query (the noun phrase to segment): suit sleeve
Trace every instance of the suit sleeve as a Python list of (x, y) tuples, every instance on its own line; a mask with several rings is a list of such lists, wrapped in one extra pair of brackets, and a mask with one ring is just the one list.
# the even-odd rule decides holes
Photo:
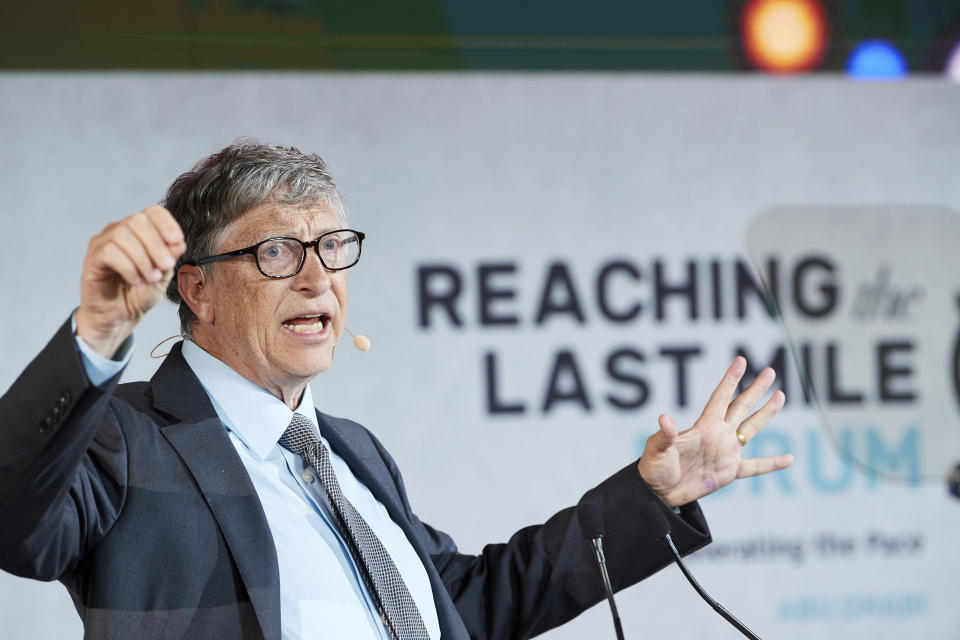
[(126, 454), (121, 430), (108, 406), (119, 376), (98, 387), (92, 385), (85, 372), (68, 319), (0, 400), (0, 557), (0, 568), (17, 575), (50, 581), (75, 568), (87, 549), (94, 545), (116, 521), (125, 494)]
[[(591, 547), (582, 534), (574, 507), (562, 510), (542, 524), (521, 529), (505, 543), (486, 545), (478, 556), (459, 553), (450, 536), (421, 522), (411, 513), (398, 468), (380, 445), (412, 520), (417, 522), (432, 559), (472, 638), (487, 639), (530, 638), (562, 624), (604, 599), (604, 591)], [(646, 528), (639, 516), (645, 503), (652, 502), (663, 511), (671, 525), (673, 539), (679, 551), (686, 555), (708, 544), (711, 537), (704, 517), (697, 503), (685, 505), (678, 514), (662, 502), (641, 478), (635, 461), (586, 493), (581, 500), (591, 500), (601, 508), (606, 532), (604, 548), (614, 590), (619, 590), (636, 583), (672, 563), (672, 554)]]

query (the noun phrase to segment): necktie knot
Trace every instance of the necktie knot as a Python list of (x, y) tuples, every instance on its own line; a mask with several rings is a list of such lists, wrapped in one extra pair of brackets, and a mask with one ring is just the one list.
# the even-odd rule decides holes
[(301, 414), (294, 413), (290, 423), (282, 435), (278, 442), (281, 446), (292, 452), (307, 458), (307, 452), (311, 452), (319, 441), (319, 433), (317, 427), (307, 418)]

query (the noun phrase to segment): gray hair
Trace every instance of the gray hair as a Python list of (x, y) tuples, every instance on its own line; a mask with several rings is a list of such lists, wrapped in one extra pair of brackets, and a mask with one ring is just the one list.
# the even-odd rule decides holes
[[(169, 188), (163, 203), (178, 222), (185, 236), (186, 250), (176, 265), (176, 274), (182, 264), (189, 264), (213, 253), (223, 232), (229, 225), (251, 209), (266, 202), (307, 207), (322, 204), (330, 207), (336, 214), (341, 225), (346, 227), (345, 209), (341, 198), (323, 160), (317, 155), (303, 153), (296, 148), (264, 145), (252, 140), (241, 140), (201, 161), (190, 171), (177, 178)], [(197, 318), (179, 294), (176, 276), (171, 281), (166, 292), (167, 299), (178, 305), (182, 332), (189, 335)]]

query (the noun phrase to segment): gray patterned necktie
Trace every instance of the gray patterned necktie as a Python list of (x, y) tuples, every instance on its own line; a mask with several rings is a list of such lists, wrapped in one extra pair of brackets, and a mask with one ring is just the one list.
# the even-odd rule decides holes
[(382, 621), (395, 640), (429, 640), (429, 636), (416, 605), (395, 564), (377, 536), (359, 513), (342, 493), (331, 463), (328, 450), (320, 439), (316, 426), (301, 414), (295, 413), (289, 425), (279, 440), (280, 445), (292, 452), (301, 455), (318, 473), (336, 517), (339, 529), (377, 605)]

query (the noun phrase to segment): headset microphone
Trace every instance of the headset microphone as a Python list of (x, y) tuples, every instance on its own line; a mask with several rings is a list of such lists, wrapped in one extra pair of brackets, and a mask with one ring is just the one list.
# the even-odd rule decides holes
[(355, 348), (361, 351), (366, 351), (370, 348), (371, 344), (370, 340), (365, 336), (352, 334), (354, 333), (344, 326), (344, 328), (353, 338), (353, 344)]

